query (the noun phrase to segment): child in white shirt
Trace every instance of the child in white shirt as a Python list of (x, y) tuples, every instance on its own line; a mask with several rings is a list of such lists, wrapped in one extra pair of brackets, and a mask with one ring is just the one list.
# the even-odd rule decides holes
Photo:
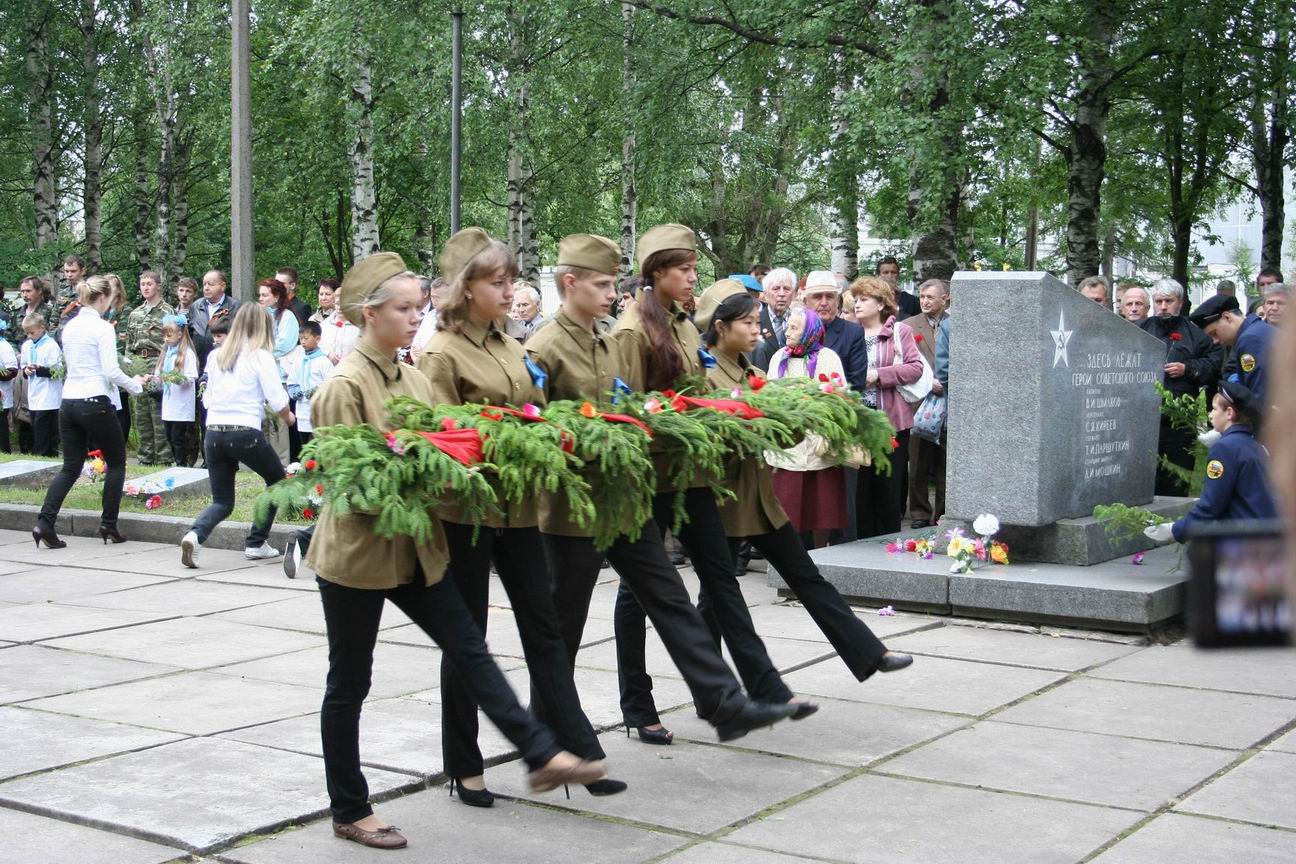
[(32, 419), (34, 454), (40, 456), (56, 456), (58, 445), (58, 420), (62, 394), (62, 350), (54, 338), (47, 333), (43, 316), (32, 312), (23, 321), (23, 329), (27, 336), (20, 349), (21, 372), (28, 382), (28, 406)]
[(320, 385), (332, 375), (336, 367), (327, 354), (320, 346), (322, 327), (319, 322), (309, 321), (300, 328), (299, 339), (303, 354), (295, 381), (290, 382), (289, 391), (296, 399), (297, 428), (303, 446), (311, 440), (313, 429), (311, 421), (311, 399)]
[(19, 372), (19, 363), (15, 350), (6, 338), (8, 322), (0, 319), (0, 452), (11, 453), (9, 418), (13, 403), (14, 382)]
[(178, 466), (188, 465), (187, 442), (190, 435), (195, 435), (196, 401), (195, 397), (198, 374), (197, 355), (189, 338), (186, 315), (164, 315), (162, 323), (164, 348), (153, 373), (155, 378), (162, 382), (163, 390), (161, 414), (174, 463)]

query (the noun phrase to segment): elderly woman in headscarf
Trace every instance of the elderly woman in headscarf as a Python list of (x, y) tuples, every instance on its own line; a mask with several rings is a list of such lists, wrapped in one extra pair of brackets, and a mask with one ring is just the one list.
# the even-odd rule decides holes
[[(774, 468), (774, 486), (777, 497), (796, 529), (808, 546), (823, 546), (830, 531), (844, 528), (848, 519), (844, 472), (839, 465), (821, 456), (822, 442), (814, 436), (809, 436), (790, 450), (767, 454), (767, 459)], [(824, 344), (824, 323), (814, 311), (795, 305), (789, 312), (785, 329), (786, 345), (774, 353), (769, 362), (768, 377), (774, 379), (802, 377), (845, 385), (845, 375), (841, 358)]]

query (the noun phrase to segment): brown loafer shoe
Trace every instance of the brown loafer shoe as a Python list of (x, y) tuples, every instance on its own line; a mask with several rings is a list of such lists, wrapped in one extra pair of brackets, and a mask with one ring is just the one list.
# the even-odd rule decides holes
[(529, 774), (528, 781), (532, 792), (540, 793), (550, 791), (563, 784), (589, 784), (606, 777), (606, 770), (602, 761), (577, 760), (571, 763), (554, 765), (554, 761), (560, 761), (557, 756), (551, 762)]
[(390, 826), (374, 831), (363, 830), (353, 823), (349, 824), (342, 824), (333, 822), (333, 831), (335, 836), (355, 842), (365, 846), (381, 849), (399, 849), (407, 846), (407, 839), (401, 834), (395, 826)]

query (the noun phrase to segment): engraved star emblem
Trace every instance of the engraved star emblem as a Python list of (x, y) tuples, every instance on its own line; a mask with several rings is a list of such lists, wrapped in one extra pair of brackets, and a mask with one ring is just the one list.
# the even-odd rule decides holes
[(1050, 331), (1055, 345), (1055, 351), (1053, 361), (1053, 369), (1057, 366), (1060, 361), (1069, 368), (1069, 362), (1067, 346), (1074, 332), (1066, 329), (1065, 324), (1064, 313), (1060, 311), (1059, 320), (1059, 326), (1057, 330)]

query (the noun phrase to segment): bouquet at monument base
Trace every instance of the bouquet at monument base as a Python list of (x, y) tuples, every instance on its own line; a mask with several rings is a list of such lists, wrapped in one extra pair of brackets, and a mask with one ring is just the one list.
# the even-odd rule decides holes
[[(1000, 528), (999, 520), (991, 514), (982, 514), (975, 519), (972, 527), (973, 535), (968, 535), (961, 529), (953, 529), (945, 533), (944, 554), (953, 561), (950, 573), (969, 574), (979, 564), (992, 563), (1002, 565), (1009, 565), (1009, 549), (1006, 543), (992, 539)], [(904, 539), (887, 543), (886, 551), (890, 553), (913, 553), (925, 560), (931, 560), (941, 550), (938, 535), (932, 534), (921, 537)]]
[[(290, 466), (289, 477), (258, 497), (259, 512), (273, 505), (282, 513), (302, 515), (364, 513), (376, 517), (374, 529), (380, 536), (404, 535), (426, 542), (433, 536), (437, 515), (474, 525), (489, 516), (541, 504), (562, 506), (570, 520), (589, 531), (601, 549), (623, 534), (634, 535), (651, 516), (658, 469), (674, 487), (683, 488), (699, 477), (722, 495), (733, 495), (722, 484), (728, 464), (735, 458), (759, 459), (764, 451), (781, 449), (813, 432), (835, 453), (868, 452), (876, 464), (887, 465), (893, 429), (884, 414), (864, 407), (849, 391), (762, 380), (758, 386), (735, 393), (617, 393), (605, 402), (559, 400), (545, 406), (429, 405), (402, 396), (387, 401), (389, 432), (367, 425), (319, 427), (302, 452), (302, 464)], [(675, 508), (682, 518), (682, 492)]]

